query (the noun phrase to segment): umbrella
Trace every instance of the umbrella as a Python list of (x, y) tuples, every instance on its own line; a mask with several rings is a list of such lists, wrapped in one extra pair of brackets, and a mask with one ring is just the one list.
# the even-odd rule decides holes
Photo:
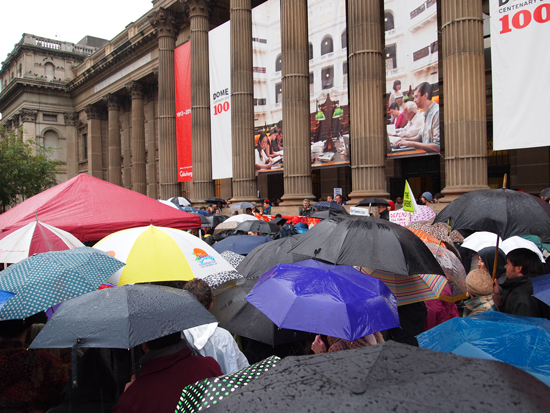
[(532, 277), (531, 279), (533, 286), (533, 296), (550, 306), (550, 273), (542, 276), (536, 277)]
[(242, 214), (238, 214), (240, 215), (235, 215), (230, 217), (225, 221), (223, 221), (227, 223), (232, 222), (236, 222), (241, 223), (247, 221), (258, 221), (258, 217), (257, 219), (254, 215)]
[(232, 251), (226, 250), (220, 254), (230, 265), (236, 269), (241, 262), (245, 259), (245, 255), (238, 254)]
[(118, 285), (159, 281), (185, 281), (195, 278), (203, 278), (208, 275), (224, 271), (234, 270), (215, 250), (202, 240), (184, 231), (150, 225), (151, 226), (134, 228), (114, 233), (95, 244), (94, 248), (107, 252), (127, 264), (123, 270), (118, 272), (110, 278), (109, 282)]
[(17, 294), (0, 309), (0, 320), (17, 319), (22, 319), (37, 313), (66, 300), (95, 290), (111, 275), (124, 266), (122, 262), (101, 251), (88, 247), (82, 247), (63, 251), (56, 251), (36, 254), (17, 263), (12, 265), (0, 273), (0, 289)]
[(168, 201), (169, 201), (177, 205), (177, 206), (184, 207), (191, 206), (192, 204), (190, 200), (184, 197), (173, 197), (168, 199)]
[(409, 230), (391, 222), (377, 218), (353, 216), (343, 216), (324, 220), (310, 229), (290, 251), (333, 264), (358, 266), (405, 275), (428, 274), (445, 274), (425, 244)]
[(455, 242), (457, 243), (461, 243), (464, 241), (464, 237), (456, 230), (451, 231), (449, 236), (449, 226), (445, 223), (440, 223), (432, 224), (434, 219), (411, 222), (407, 227), (410, 229), (419, 229), (451, 245)]
[(220, 253), (227, 250), (237, 253), (237, 254), (246, 255), (259, 245), (269, 242), (273, 241), (273, 239), (269, 237), (264, 236), (242, 235), (233, 235), (235, 236), (230, 236), (218, 242), (213, 245), (214, 250)]
[(498, 362), (468, 358), (426, 350), (395, 342), (388, 342), (352, 350), (308, 356), (291, 356), (284, 359), (268, 372), (211, 408), (210, 412), (294, 412), (317, 411), (340, 412), (344, 411), (411, 412), (443, 411), (454, 412), (467, 411), (486, 412), (510, 411), (510, 405), (515, 411), (547, 412), (550, 401), (548, 387), (520, 369)]
[(256, 206), (256, 205), (250, 202), (235, 202), (237, 203), (232, 203), (230, 207), (232, 209), (245, 209), (250, 208), (254, 209)]
[(201, 223), (204, 218), (205, 221), (202, 225), (202, 227), (215, 227), (220, 224), (224, 222), (228, 217), (224, 215), (220, 214), (214, 214), (216, 215), (206, 216), (201, 215)]
[(493, 311), (487, 312), (468, 317), (451, 319), (417, 336), (420, 347), (438, 351), (470, 357), (501, 361), (515, 366), (533, 375), (550, 387), (550, 366), (548, 362), (548, 355), (550, 351), (550, 321), (545, 319), (516, 316)]
[(9, 263), (16, 263), (34, 254), (52, 251), (60, 251), (85, 246), (78, 239), (68, 232), (36, 220), (23, 227), (0, 235), (0, 262)]
[(385, 200), (380, 198), (376, 198), (370, 197), (362, 200), (358, 202), (356, 206), (375, 206), (382, 205), (387, 206), (391, 205)]
[(513, 236), (503, 241), (494, 233), (482, 231), (478, 231), (466, 238), (462, 246), (477, 252), (487, 247), (496, 247), (498, 237), (499, 248), (506, 254), (513, 250), (522, 248), (530, 250), (537, 254), (542, 263), (546, 263), (543, 255), (539, 248), (533, 242), (518, 236)]
[(225, 271), (209, 275), (202, 279), (214, 290), (224, 283), (235, 280), (243, 278), (237, 271), (234, 270), (230, 271)]
[(163, 200), (159, 199), (158, 201), (163, 204), (179, 210), (181, 210), (181, 208), (175, 203), (165, 200)]
[(0, 309), (2, 308), (5, 303), (15, 295), (16, 294), (6, 291), (0, 290)]
[(197, 210), (196, 213), (197, 214), (205, 216), (211, 216), (211, 215), (208, 211), (202, 210)]
[(268, 316), (278, 327), (292, 329), (341, 338), (351, 341), (381, 331), (400, 326), (397, 310), (397, 301), (388, 288), (379, 280), (365, 276), (351, 266), (337, 266), (312, 260), (291, 264), (279, 264), (261, 276), (246, 298), (246, 300)]
[(205, 202), (210, 203), (217, 203), (219, 202), (223, 204), (226, 204), (226, 200), (223, 199), (218, 197), (210, 197), (206, 199), (205, 198)]
[(214, 228), (214, 234), (217, 234), (224, 231), (228, 231), (235, 230), (236, 228), (240, 223), (241, 222), (231, 221), (225, 220), (227, 221), (225, 221)]
[(338, 210), (347, 212), (344, 207), (339, 204), (335, 202), (329, 201), (321, 201), (311, 206), (315, 209), (318, 210)]
[[(424, 221), (432, 219), (436, 217), (436, 213), (428, 206), (422, 205), (418, 205), (417, 207), (417, 211), (413, 213), (410, 213), (410, 218), (411, 222)], [(398, 211), (403, 211), (403, 209), (399, 209)]]
[(550, 234), (550, 205), (539, 198), (529, 194), (502, 188), (496, 189), (480, 190), (464, 194), (452, 202), (439, 213), (433, 223), (450, 221), (451, 229), (470, 229), (478, 231), (488, 231), (497, 234), (503, 239), (516, 235), (545, 235)]
[(437, 244), (427, 243), (426, 244), (440, 265), (444, 272), (447, 279), (450, 283), (452, 294), (458, 300), (467, 298), (463, 295), (466, 293), (466, 284), (465, 280), (467, 275), (461, 260), (452, 252), (444, 248), (440, 248)]
[(192, 294), (186, 291), (172, 288), (146, 285), (128, 285), (115, 288), (101, 290), (64, 302), (31, 344), (30, 348), (63, 348), (70, 347), (77, 343), (81, 347), (110, 348), (131, 348), (145, 342), (196, 326), (216, 322), (215, 318), (200, 304)]
[(194, 213), (198, 213), (199, 210), (191, 206), (186, 206), (181, 209), (185, 212)]
[(364, 267), (357, 267), (355, 268), (363, 273), (380, 280), (385, 284), (396, 297), (398, 306), (439, 298), (447, 282), (444, 276), (437, 274), (417, 274), (412, 276), (394, 273), (381, 270), (374, 270)]
[(341, 210), (319, 210), (321, 211), (316, 211), (309, 215), (312, 218), (326, 219), (337, 216), (347, 215)]
[(249, 253), (237, 268), (240, 274), (249, 279), (257, 279), (264, 273), (273, 267), (278, 264), (288, 264), (309, 259), (309, 257), (304, 255), (291, 253), (288, 251), (298, 243), (303, 235), (296, 235), (276, 240), (270, 243), (263, 244), (257, 247)]
[(217, 404), (221, 400), (226, 397), (232, 395), (235, 390), (247, 385), (253, 380), (270, 370), (274, 365), (280, 361), (280, 357), (272, 356), (237, 372), (219, 377), (202, 380), (185, 387), (176, 408), (176, 413), (181, 412), (196, 412)]
[(543, 190), (539, 195), (541, 197), (550, 197), (550, 188), (547, 188)]
[(275, 224), (261, 220), (256, 221), (245, 221), (240, 224), (235, 228), (237, 231), (248, 232), (250, 231), (265, 234), (274, 233), (279, 232), (280, 228)]
[[(440, 241), (440, 240), (422, 230), (411, 228), (407, 228), (416, 235), (425, 243), (430, 243), (434, 244), (439, 245)], [(445, 249), (447, 248), (445, 244), (443, 243), (442, 242), (441, 247)]]

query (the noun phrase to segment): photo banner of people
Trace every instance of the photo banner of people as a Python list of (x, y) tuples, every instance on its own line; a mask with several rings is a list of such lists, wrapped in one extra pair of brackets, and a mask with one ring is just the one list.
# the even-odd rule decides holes
[[(310, 0), (308, 3), (309, 59), (310, 124), (311, 160), (313, 168), (341, 166), (350, 164), (349, 139), (348, 72), (345, 0)], [(282, 172), (284, 167), (284, 123), (282, 117), (282, 73), (280, 11), (280, 0), (271, 0), (253, 9), (252, 14), (255, 127), (254, 136), (256, 174)]]
[(388, 158), (397, 158), (440, 154), (439, 82), (438, 69), (438, 50), (437, 5), (435, 0), (422, 1), (416, 0), (393, 0), (385, 2), (386, 6), (384, 13), (385, 21), (385, 46), (387, 94), (386, 107), (387, 114)]

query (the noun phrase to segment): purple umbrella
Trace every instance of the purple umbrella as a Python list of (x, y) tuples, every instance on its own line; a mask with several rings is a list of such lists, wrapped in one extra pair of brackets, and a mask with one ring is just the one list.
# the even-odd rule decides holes
[(400, 326), (397, 309), (397, 300), (382, 281), (361, 273), (350, 266), (340, 266), (322, 263), (313, 259), (292, 264), (279, 264), (262, 275), (245, 300), (259, 309), (279, 327), (332, 336), (352, 341), (376, 332)]

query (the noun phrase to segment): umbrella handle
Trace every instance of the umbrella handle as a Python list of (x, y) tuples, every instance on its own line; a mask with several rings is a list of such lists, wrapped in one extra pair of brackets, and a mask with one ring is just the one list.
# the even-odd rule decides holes
[(492, 278), (492, 280), (495, 280), (496, 276), (497, 266), (498, 257), (499, 243), (499, 236), (497, 233), (497, 238), (495, 251), (494, 264)]
[(131, 357), (131, 361), (132, 375), (136, 375), (135, 361), (134, 348), (135, 347), (131, 347), (130, 352)]
[(71, 357), (72, 383), (72, 387), (74, 388), (78, 387), (77, 363), (77, 351), (79, 344), (83, 344), (86, 340), (78, 338), (75, 343), (72, 347), (71, 352)]

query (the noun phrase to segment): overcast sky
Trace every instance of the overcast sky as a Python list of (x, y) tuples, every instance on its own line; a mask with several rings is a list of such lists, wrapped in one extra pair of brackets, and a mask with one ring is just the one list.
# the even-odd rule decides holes
[(47, 2), (35, 0), (27, 0), (20, 2), (2, 0), (0, 31), (0, 62), (5, 61), (8, 54), (21, 39), (24, 32), (44, 37), (73, 43), (77, 43), (86, 35), (102, 38), (109, 40), (113, 38), (123, 30), (125, 26), (134, 21), (153, 8), (151, 0), (95, 0), (91, 1), (77, 0), (56, 0)]

